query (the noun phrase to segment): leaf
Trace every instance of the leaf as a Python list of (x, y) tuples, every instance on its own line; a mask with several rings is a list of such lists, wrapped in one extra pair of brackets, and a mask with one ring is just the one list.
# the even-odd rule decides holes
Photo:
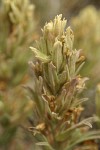
[(67, 71), (63, 71), (62, 73), (58, 75), (59, 81), (59, 82), (61, 85), (64, 84), (67, 79)]
[(47, 148), (47, 150), (55, 150), (50, 146), (51, 145), (47, 143), (49, 142), (40, 142), (36, 143), (36, 145), (41, 146), (46, 146)]
[(39, 146), (44, 146), (45, 148), (45, 150), (54, 150), (50, 144), (49, 143), (46, 137), (40, 133), (41, 134), (36, 135), (36, 136), (39, 142), (40, 141), (42, 141), (35, 144)]
[(79, 105), (88, 100), (90, 99), (86, 98), (81, 98), (83, 99), (78, 99), (74, 100), (73, 104), (72, 102), (72, 107), (75, 107)]
[(51, 117), (52, 115), (52, 113), (50, 109), (49, 104), (45, 97), (45, 95), (42, 96), (42, 97), (44, 101), (45, 109), (45, 113), (47, 113), (48, 112)]
[(52, 59), (54, 60), (52, 60), (55, 66), (56, 66), (57, 72), (57, 74), (60, 70), (62, 63), (63, 59), (62, 50), (62, 43), (60, 41), (56, 41), (54, 44), (53, 52), (52, 55)]
[(65, 98), (66, 92), (66, 90), (64, 88), (61, 93), (57, 96), (56, 100), (57, 104), (57, 112), (60, 113), (60, 111), (64, 105)]
[(76, 76), (84, 65), (86, 63), (84, 62), (83, 62), (77, 69), (75, 73)]
[(70, 50), (72, 50), (73, 46), (74, 37), (73, 32), (69, 26), (66, 30), (66, 35), (67, 35), (65, 39), (66, 43), (66, 47)]
[(100, 131), (90, 131), (84, 134), (81, 134), (83, 135), (79, 137), (81, 138), (76, 139), (75, 142), (69, 144), (69, 146), (68, 146), (63, 150), (72, 150), (72, 148), (76, 146), (78, 144), (85, 141), (90, 140), (96, 139), (100, 139)]
[(56, 136), (56, 140), (58, 141), (62, 141), (68, 138), (68, 135), (69, 137), (71, 133), (72, 134), (75, 129), (78, 128), (82, 127), (82, 126), (86, 125), (90, 126), (90, 123), (94, 121), (98, 121), (98, 117), (91, 117), (86, 119), (85, 119), (80, 122), (65, 130), (64, 132), (60, 133)]
[(70, 81), (71, 80), (69, 68), (67, 64), (66, 63), (66, 67), (68, 79)]
[(41, 51), (43, 54), (47, 55), (48, 53), (47, 49), (46, 42), (43, 37), (41, 37), (39, 43), (37, 40), (37, 50), (38, 48), (40, 52)]
[(77, 55), (78, 51), (76, 50), (74, 51), (73, 51), (70, 57), (69, 56), (70, 59), (69, 60), (68, 67), (69, 65), (70, 76), (71, 78), (75, 77), (75, 73), (77, 58), (78, 60)]
[(44, 54), (35, 48), (31, 47), (30, 48), (34, 53), (36, 58), (43, 62), (43, 63), (47, 63), (50, 62), (50, 56), (48, 56)]
[(54, 94), (58, 91), (59, 87), (59, 82), (57, 74), (56, 68), (51, 61), (48, 65), (48, 71), (50, 83), (51, 89), (52, 90)]
[(44, 107), (42, 99), (32, 88), (28, 86), (24, 86), (24, 88), (25, 88), (30, 92), (31, 96), (30, 95), (31, 98), (35, 103), (38, 108), (39, 111), (42, 116), (43, 111), (43, 107)]

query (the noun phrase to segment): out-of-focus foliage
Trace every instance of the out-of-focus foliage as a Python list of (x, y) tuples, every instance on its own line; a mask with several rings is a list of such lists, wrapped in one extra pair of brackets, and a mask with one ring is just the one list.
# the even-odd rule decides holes
[(28, 67), (27, 63), (30, 57), (30, 52), (28, 49), (34, 38), (34, 30), (35, 26), (34, 13), (34, 5), (29, 2), (31, 1), (27, 0), (2, 0), (0, 7), (0, 149), (6, 149), (11, 150), (11, 146), (13, 149), (17, 148), (16, 144), (13, 145), (14, 138), (17, 133), (17, 131), (21, 125), (22, 123), (26, 125), (25, 118), (27, 121), (27, 117), (31, 114), (32, 110), (32, 105), (31, 101), (26, 100), (26, 97), (23, 90), (22, 89), (21, 84), (25, 84), (28, 80)]
[[(96, 117), (92, 117), (79, 121), (79, 118), (82, 111), (81, 103), (87, 100), (86, 98), (80, 98), (80, 94), (85, 87), (85, 82), (88, 78), (84, 77), (83, 79), (79, 74), (79, 72), (82, 67), (84, 63), (83, 60), (83, 56), (80, 55), (81, 51), (79, 49), (78, 51), (73, 49), (73, 45), (74, 37), (73, 32), (70, 27), (66, 29), (66, 20), (62, 19), (62, 15), (58, 15), (60, 16), (56, 16), (54, 20), (46, 23), (42, 31), (42, 36), (38, 42), (37, 40), (35, 47), (31, 47), (33, 52), (34, 56), (33, 62), (30, 62), (31, 69), (33, 70), (33, 87), (27, 87), (30, 92), (30, 96), (34, 103), (33, 116), (33, 126), (28, 129), (33, 133), (33, 137), (36, 141), (35, 144), (39, 146), (44, 150), (71, 150), (75, 148), (81, 143), (79, 149), (82, 150), (82, 149), (87, 150), (85, 149), (91, 150), (91, 145), (89, 144), (85, 145), (84, 141), (88, 141), (93, 142), (91, 140), (95, 139), (100, 138), (100, 131), (88, 131), (87, 126), (91, 128), (92, 127), (91, 122), (99, 119)], [(97, 150), (97, 146), (93, 143), (92, 150)]]
[(83, 70), (83, 73), (87, 75), (93, 79), (92, 82), (90, 79), (90, 84), (97, 83), (95, 82), (100, 81), (100, 12), (96, 10), (97, 9), (92, 6), (88, 6), (87, 8), (83, 9), (77, 17), (72, 18), (71, 22), (73, 29), (75, 33), (75, 46), (78, 50), (80, 47), (80, 46), (82, 47), (84, 55), (86, 56), (86, 63)]
[(22, 92), (21, 88), (16, 88), (13, 90), (8, 91), (10, 92), (2, 93), (0, 96), (0, 147), (2, 146), (7, 149), (7, 148), (10, 149), (10, 144), (11, 144), (17, 130), (18, 126), (22, 126), (20, 125), (25, 122), (25, 119), (29, 116), (31, 112), (30, 110), (32, 109), (33, 105), (32, 101), (28, 100), (30, 101), (27, 100), (25, 95), (24, 92)]
[(24, 81), (23, 76), (25, 75), (27, 66), (27, 61), (30, 55), (28, 48), (30, 44), (33, 39), (33, 34), (35, 22), (33, 19), (33, 17), (34, 5), (30, 4), (29, 1), (30, 0), (3, 0), (2, 2), (2, 6), (0, 10), (0, 89), (3, 90), (8, 86), (13, 84), (15, 85), (19, 84), (23, 79)]

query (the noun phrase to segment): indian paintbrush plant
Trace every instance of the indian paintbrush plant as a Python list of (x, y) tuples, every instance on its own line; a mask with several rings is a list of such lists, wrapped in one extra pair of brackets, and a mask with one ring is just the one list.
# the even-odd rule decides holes
[[(95, 139), (100, 138), (100, 131), (88, 131), (88, 128), (92, 127), (91, 123), (98, 120), (98, 117), (91, 117), (83, 120), (79, 117), (83, 109), (81, 105), (84, 101), (87, 101), (87, 98), (81, 98), (81, 93), (85, 87), (85, 83), (88, 79), (87, 77), (83, 77), (78, 73), (84, 64), (84, 56), (81, 55), (81, 50), (77, 50), (73, 48), (74, 37), (73, 32), (70, 27), (66, 28), (67, 21), (64, 19), (62, 19), (62, 15), (57, 15), (54, 20), (49, 22), (45, 24), (44, 28), (42, 30), (42, 36), (39, 41), (36, 41), (35, 47), (30, 47), (33, 52), (33, 57), (34, 55), (33, 61), (29, 62), (32, 72), (33, 82), (32, 87), (27, 87), (30, 92), (30, 97), (33, 101), (34, 108), (33, 109), (33, 120), (31, 120), (32, 126), (28, 128), (30, 132), (32, 132), (34, 140), (36, 145), (40, 146), (41, 149), (46, 150), (72, 150), (76, 148), (80, 144), (79, 149), (86, 150), (86, 149), (90, 150), (92, 146), (87, 145), (84, 145), (84, 141), (90, 141)], [(97, 148), (92, 147), (92, 150)]]

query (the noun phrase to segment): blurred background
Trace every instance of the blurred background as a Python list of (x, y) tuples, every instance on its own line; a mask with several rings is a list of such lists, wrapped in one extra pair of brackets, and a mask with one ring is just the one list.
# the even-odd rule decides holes
[[(85, 64), (82, 69), (80, 75), (89, 77), (89, 81), (87, 83), (87, 88), (82, 95), (89, 98), (89, 101), (84, 105), (85, 109), (81, 117), (86, 117), (91, 116), (96, 113), (100, 117), (100, 0), (38, 0), (0, 0), (0, 150), (34, 150), (34, 145), (33, 138), (29, 134), (27, 129), (30, 125), (31, 120), (32, 116), (32, 104), (24, 87), (25, 85), (29, 85), (31, 81), (30, 71), (29, 68), (28, 63), (32, 58), (32, 53), (29, 47), (34, 44), (34, 41), (38, 39), (41, 34), (41, 28), (43, 28), (44, 24), (49, 21), (55, 17), (55, 15), (62, 14), (67, 19), (68, 23), (71, 27), (74, 32), (75, 39), (74, 44), (74, 48), (78, 49), (82, 49), (82, 53), (85, 57)], [(100, 125), (96, 125), (97, 128), (100, 128)]]

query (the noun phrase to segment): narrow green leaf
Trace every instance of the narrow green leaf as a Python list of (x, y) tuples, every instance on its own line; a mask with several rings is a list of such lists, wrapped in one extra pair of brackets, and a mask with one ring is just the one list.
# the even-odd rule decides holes
[(34, 53), (36, 58), (37, 58), (44, 63), (46, 63), (50, 62), (50, 56), (48, 56), (44, 54), (35, 48), (31, 47), (30, 48)]
[(60, 70), (60, 68), (62, 64), (63, 59), (62, 50), (62, 43), (60, 41), (56, 41), (54, 44), (54, 49), (52, 55), (53, 59), (52, 57), (54, 65), (55, 65), (58, 73)]
[(48, 71), (50, 83), (50, 85), (54, 94), (56, 93), (59, 88), (59, 81), (57, 75), (56, 67), (54, 66), (52, 62), (51, 61), (48, 65)]
[(84, 62), (82, 63), (81, 63), (79, 67), (77, 69), (75, 73), (76, 76), (82, 68), (84, 66), (85, 62)]

